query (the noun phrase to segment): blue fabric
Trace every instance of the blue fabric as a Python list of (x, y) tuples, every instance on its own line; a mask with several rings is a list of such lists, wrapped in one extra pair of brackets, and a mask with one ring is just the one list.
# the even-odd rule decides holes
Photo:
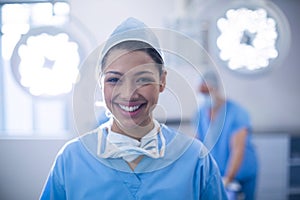
[(154, 159), (144, 156), (133, 173), (123, 159), (101, 159), (95, 154), (97, 143), (97, 130), (71, 141), (64, 146), (58, 154), (43, 190), (41, 197), (42, 200), (55, 199), (70, 199), (74, 200), (79, 199), (115, 199), (176, 199), (227, 199), (220, 175), (219, 171), (213, 158), (207, 152), (200, 141), (188, 137), (163, 126), (162, 131), (167, 143), (165, 157), (158, 159)]
[(203, 141), (209, 131), (209, 129), (213, 130), (215, 129), (220, 131), (220, 134), (218, 135), (218, 139), (215, 144), (211, 150), (211, 154), (215, 159), (220, 169), (221, 175), (224, 176), (226, 175), (227, 166), (230, 155), (230, 142), (232, 137), (240, 130), (244, 128), (248, 129), (248, 134), (246, 140), (244, 156), (241, 166), (239, 170), (236, 175), (235, 180), (239, 181), (242, 184), (243, 190), (248, 187), (243, 187), (243, 183), (246, 186), (247, 182), (251, 182), (252, 186), (253, 187), (249, 187), (249, 191), (242, 191), (248, 193), (253, 197), (255, 186), (253, 186), (253, 181), (255, 184), (258, 166), (256, 153), (253, 145), (251, 142), (252, 139), (250, 118), (246, 110), (236, 103), (230, 100), (227, 100), (216, 117), (210, 125), (209, 111), (209, 107), (205, 106), (200, 108), (194, 121), (197, 126), (198, 132), (197, 130), (198, 138)]
[(101, 60), (100, 58), (101, 62), (104, 56), (109, 50), (110, 49), (117, 44), (124, 41), (141, 41), (146, 43), (150, 45), (162, 56), (162, 54), (157, 36), (155, 34), (155, 29), (152, 29), (148, 27), (141, 21), (137, 19), (130, 17), (121, 23), (113, 32), (109, 37), (106, 42), (105, 45), (102, 50), (102, 58)]
[(131, 17), (129, 17), (116, 28), (111, 35), (112, 36), (119, 34), (122, 34), (128, 31), (138, 29), (143, 29), (148, 27), (141, 21), (135, 18)]
[[(244, 157), (243, 162), (240, 169), (237, 174), (236, 178), (239, 180), (243, 180), (256, 174), (257, 168), (257, 159), (256, 155), (255, 150), (251, 141), (252, 136), (251, 131), (251, 125), (250, 118), (246, 110), (231, 100), (227, 100), (225, 104), (224, 104), (220, 113), (226, 113), (223, 117), (217, 116), (216, 121), (224, 120), (221, 129), (221, 133), (218, 138), (217, 142), (211, 151), (211, 153), (215, 159), (220, 169), (222, 177), (226, 174), (226, 169), (230, 154), (230, 142), (232, 137), (241, 129), (246, 128), (249, 134), (247, 136)], [(209, 107), (204, 107), (200, 108), (199, 112), (195, 121), (196, 121), (198, 130), (197, 132), (199, 140), (203, 141), (209, 128), (210, 123), (209, 114)], [(214, 121), (210, 126), (214, 126)], [(219, 119), (224, 117), (225, 115), (225, 119)]]

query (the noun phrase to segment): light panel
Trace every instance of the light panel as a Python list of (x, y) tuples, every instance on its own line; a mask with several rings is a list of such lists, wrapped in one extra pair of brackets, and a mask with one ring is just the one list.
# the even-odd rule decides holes
[(72, 89), (73, 85), (76, 81), (79, 71), (78, 67), (80, 63), (80, 58), (79, 45), (67, 33), (60, 30), (53, 31), (53, 27), (49, 28), (51, 31), (46, 28), (40, 29), (37, 31), (30, 32), (24, 37), (20, 41), (15, 48), (13, 56), (15, 60), (13, 64), (15, 76), (20, 84), (29, 91), (29, 93), (35, 96), (55, 96), (69, 93)]

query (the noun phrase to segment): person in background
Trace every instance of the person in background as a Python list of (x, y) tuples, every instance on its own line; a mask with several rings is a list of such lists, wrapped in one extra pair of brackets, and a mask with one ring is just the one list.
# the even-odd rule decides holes
[(219, 167), (224, 183), (226, 189), (232, 183), (238, 181), (240, 188), (245, 200), (251, 200), (255, 199), (255, 191), (256, 185), (258, 164), (255, 149), (251, 141), (251, 125), (249, 115), (245, 109), (235, 102), (233, 100), (225, 99), (223, 94), (220, 90), (220, 86), (219, 79), (215, 72), (211, 71), (207, 71), (204, 75), (199, 87), (199, 92), (204, 96), (204, 103), (200, 106), (196, 116), (194, 119), (194, 124), (197, 128), (197, 135), (200, 140), (204, 142), (208, 149), (215, 159)]
[(107, 41), (102, 51), (100, 62), (100, 75), (102, 92), (105, 104), (111, 115), (111, 119), (97, 128), (67, 143), (58, 154), (46, 182), (41, 195), (41, 200), (54, 199), (85, 199), (105, 199), (109, 200), (140, 199), (180, 199), (189, 200), (228, 199), (223, 185), (219, 170), (214, 160), (200, 141), (171, 129), (155, 120), (151, 114), (158, 101), (159, 94), (165, 90), (167, 73), (164, 67), (164, 62), (160, 50), (157, 46), (158, 41), (153, 32), (142, 22), (133, 18), (129, 18), (116, 28)]

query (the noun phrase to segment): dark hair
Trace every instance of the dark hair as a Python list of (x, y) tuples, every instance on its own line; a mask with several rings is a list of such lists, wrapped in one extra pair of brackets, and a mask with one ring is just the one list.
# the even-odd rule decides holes
[(162, 57), (158, 51), (153, 47), (149, 44), (141, 41), (134, 40), (130, 40), (128, 41), (124, 41), (117, 44), (108, 50), (106, 54), (104, 55), (102, 60), (101, 63), (101, 72), (107, 63), (107, 59), (110, 53), (114, 50), (119, 49), (131, 51), (141, 51), (147, 53), (153, 60), (155, 62), (161, 76), (163, 70), (164, 62)]

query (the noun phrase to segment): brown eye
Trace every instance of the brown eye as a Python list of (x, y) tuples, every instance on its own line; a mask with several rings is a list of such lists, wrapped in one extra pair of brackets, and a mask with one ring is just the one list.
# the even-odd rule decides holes
[(151, 83), (155, 81), (151, 78), (145, 77), (141, 77), (143, 78), (139, 78), (137, 81), (137, 83), (144, 84)]
[(115, 84), (121, 81), (119, 80), (121, 79), (114, 77), (110, 77), (112, 78), (108, 78), (105, 82), (106, 82), (110, 83)]

